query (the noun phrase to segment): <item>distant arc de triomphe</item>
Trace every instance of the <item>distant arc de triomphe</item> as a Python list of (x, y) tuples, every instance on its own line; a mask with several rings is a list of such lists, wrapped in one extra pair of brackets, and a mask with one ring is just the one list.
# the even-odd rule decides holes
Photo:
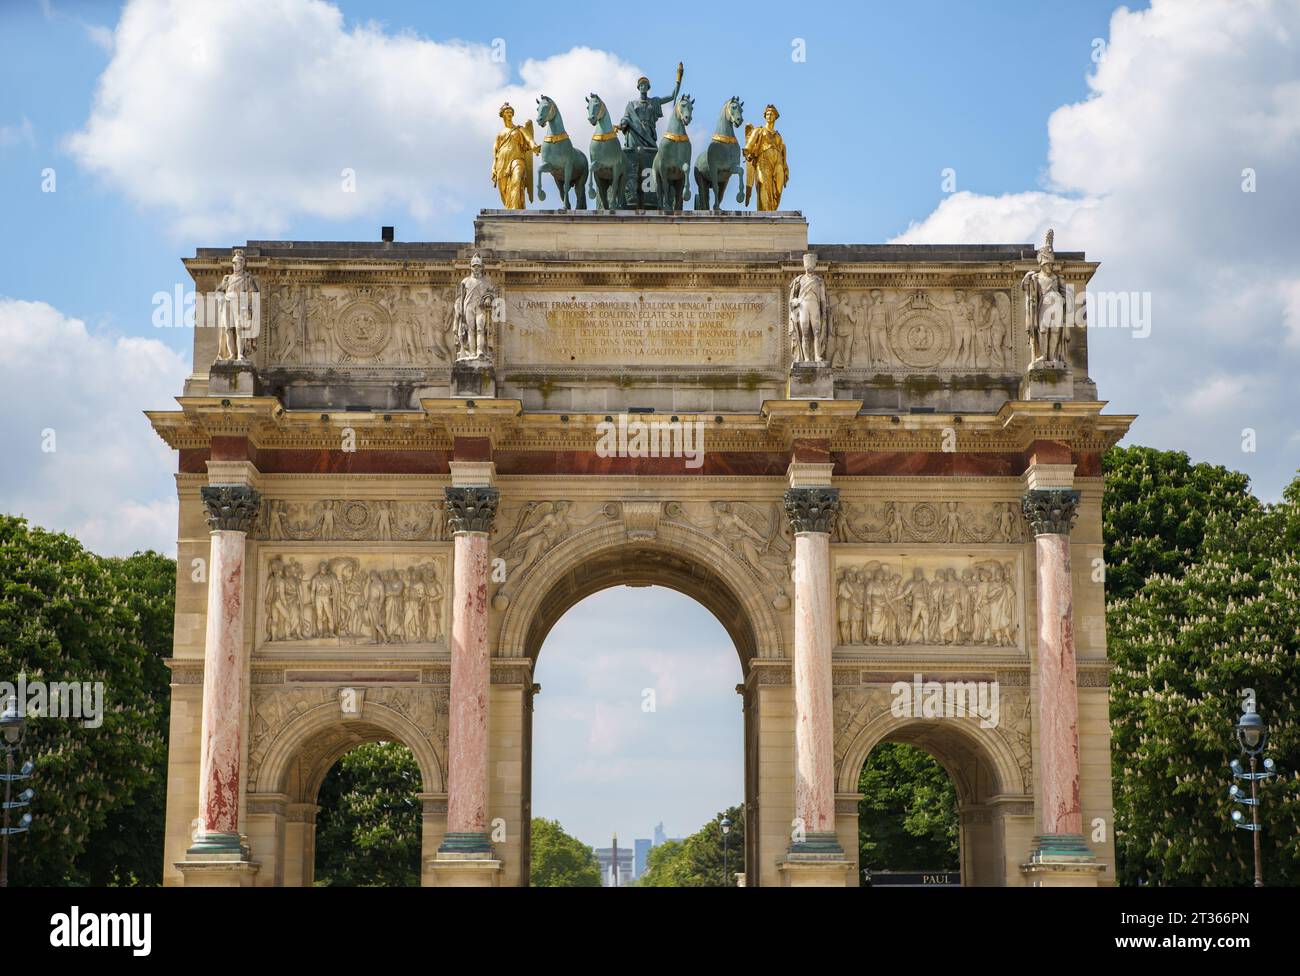
[[(313, 879), (316, 797), (327, 770), (364, 741), (399, 740), (413, 751), (422, 779), (425, 885), (523, 885), (528, 882), (533, 667), (550, 627), (577, 601), (608, 586), (662, 584), (695, 598), (717, 616), (734, 642), (743, 670), (747, 882), (752, 885), (857, 885), (857, 779), (870, 750), (883, 741), (911, 742), (935, 755), (959, 792), (963, 882), (973, 885), (1114, 884), (1101, 533), (1101, 453), (1121, 437), (1133, 418), (1105, 414), (1089, 372), (1085, 329), (1070, 329), (1065, 362), (1047, 370), (1029, 359), (1024, 291), (1043, 254), (1032, 245), (813, 245), (801, 214), (481, 212), (469, 244), (261, 242), (200, 250), (185, 263), (200, 295), (255, 281), (256, 346), (245, 362), (218, 357), (218, 327), (195, 329), (194, 367), (175, 410), (149, 413), (156, 432), (179, 453), (178, 569), (164, 882), (177, 885), (309, 885)], [(798, 362), (788, 332), (792, 281), (820, 275), (827, 297), (825, 362)], [(490, 289), (488, 350), (466, 358), (456, 305), (481, 280)], [(997, 691), (995, 721), (930, 708), (940, 698)], [(1078, 252), (1047, 254), (1071, 294), (1081, 296), (1096, 267)]]

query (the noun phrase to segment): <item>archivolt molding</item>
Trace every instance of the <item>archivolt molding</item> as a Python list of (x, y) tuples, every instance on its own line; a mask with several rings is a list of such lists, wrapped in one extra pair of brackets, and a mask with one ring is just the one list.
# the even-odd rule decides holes
[[(293, 763), (306, 758), (303, 768), (310, 774), (327, 771), (330, 765), (351, 748), (384, 735), (409, 747), (420, 769), (423, 792), (441, 792), (446, 789), (447, 689), (436, 687), (405, 688), (365, 687), (357, 716), (344, 715), (340, 710), (337, 686), (322, 687), (259, 687), (252, 690), (247, 780), (249, 793), (282, 792)], [(328, 759), (322, 771), (319, 765)]]
[[(500, 628), (499, 657), (529, 657), (536, 654), (548, 630), (568, 608), (586, 596), (612, 585), (632, 583), (665, 585), (693, 597), (713, 612), (729, 631), (742, 658), (783, 658), (786, 652), (781, 619), (764, 579), (726, 546), (695, 527), (664, 519), (658, 522), (653, 538), (631, 538), (620, 514), (618, 521), (604, 521), (572, 534), (537, 559), (512, 592)], [(582, 579), (582, 569), (614, 564), (619, 572), (600, 572)]]
[[(882, 683), (874, 686), (852, 687), (836, 686), (834, 694), (837, 791), (843, 793), (856, 792), (862, 767), (871, 751), (883, 741), (894, 740), (899, 732), (923, 727), (935, 731), (985, 760), (996, 781), (994, 793), (1031, 793), (1033, 788), (1027, 708), (1028, 695), (1002, 688), (1000, 699), (1001, 721), (996, 729), (983, 729), (975, 718), (922, 719), (892, 715), (889, 686)], [(949, 757), (944, 767), (953, 775), (956, 768)], [(900, 736), (896, 741), (906, 741), (908, 736)]]

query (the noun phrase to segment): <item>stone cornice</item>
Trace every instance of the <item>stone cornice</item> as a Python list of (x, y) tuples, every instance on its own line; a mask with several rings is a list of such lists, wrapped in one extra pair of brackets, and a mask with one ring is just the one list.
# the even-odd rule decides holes
[[(182, 410), (146, 412), (155, 430), (172, 448), (207, 448), (214, 437), (245, 437), (255, 449), (340, 449), (345, 428), (354, 431), (357, 450), (451, 450), (456, 437), (488, 437), (494, 451), (592, 451), (597, 443), (597, 425), (617, 413), (528, 412), (514, 399), (422, 399), (422, 411), (359, 412), (286, 410), (273, 397), (223, 398), (214, 396), (178, 398)], [(1102, 415), (1105, 401), (1010, 401), (990, 414), (859, 414), (860, 402), (852, 400), (767, 400), (757, 414), (678, 413), (648, 415), (639, 419), (702, 421), (707, 452), (783, 452), (799, 438), (827, 439), (832, 452), (944, 452), (954, 436), (957, 453), (1023, 452), (1036, 440), (1060, 441), (1080, 452), (1100, 452), (1120, 441), (1135, 418), (1131, 415)]]
[[(800, 252), (693, 251), (691, 270), (683, 270), (682, 262), (662, 260), (661, 252), (636, 253), (573, 252), (545, 258), (528, 252), (484, 250), (485, 268), (503, 288), (558, 289), (581, 287), (710, 289), (719, 290), (786, 286), (788, 273), (800, 270)], [(399, 247), (385, 254), (345, 255), (262, 254), (255, 242), (245, 246), (248, 271), (269, 287), (285, 284), (421, 284), (441, 288), (454, 286), (464, 274), (475, 245), (467, 242), (440, 244), (438, 256), (410, 257)], [(1037, 267), (1031, 250), (1022, 260), (960, 260), (956, 261), (837, 259), (824, 252), (818, 268), (830, 288), (955, 288), (1017, 289), (1025, 273)], [(231, 269), (229, 255), (208, 251), (182, 261), (195, 282), (212, 283)], [(1068, 282), (1085, 286), (1100, 265), (1095, 262), (1057, 257), (1061, 274)], [(813, 250), (836, 246), (810, 245)]]

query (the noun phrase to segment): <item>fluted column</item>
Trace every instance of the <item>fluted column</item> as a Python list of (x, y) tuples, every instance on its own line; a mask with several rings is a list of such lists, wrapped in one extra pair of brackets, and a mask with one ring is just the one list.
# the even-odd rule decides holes
[(793, 665), (795, 710), (795, 815), (804, 827), (804, 840), (792, 843), (791, 854), (843, 854), (835, 832), (834, 748), (831, 656), (834, 645), (834, 610), (831, 589), (830, 536), (839, 507), (838, 489), (826, 487), (789, 488), (784, 497), (785, 508), (795, 535), (794, 584), (794, 634)]
[(189, 854), (240, 854), (241, 848), (238, 817), (239, 801), (243, 691), (245, 678), (243, 604), (246, 537), (259, 511), (259, 493), (246, 485), (213, 485), (200, 488), (211, 535), (208, 579), (199, 779), (199, 809), (200, 833)]
[(488, 634), (489, 537), (499, 498), (498, 489), (485, 487), (449, 487), (445, 489), (448, 521), (454, 533), (454, 567), (452, 601), (449, 750), (447, 831), (439, 852), (490, 857), (493, 851), (488, 832), (488, 789), (490, 662)]
[(1036, 538), (1038, 645), (1037, 655), (1038, 685), (1037, 731), (1039, 742), (1039, 779), (1041, 790), (1040, 836), (1036, 844), (1038, 851), (1089, 853), (1082, 837), (1076, 660), (1072, 616), (1072, 583), (1069, 535), (1080, 499), (1079, 491), (1063, 488), (1027, 490), (1022, 497), (1022, 510)]

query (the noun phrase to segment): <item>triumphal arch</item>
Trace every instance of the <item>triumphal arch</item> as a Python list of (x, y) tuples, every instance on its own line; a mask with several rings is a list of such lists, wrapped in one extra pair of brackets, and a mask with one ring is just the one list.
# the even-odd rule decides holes
[[(306, 885), (312, 883), (317, 790), (333, 762), (361, 742), (395, 739), (412, 749), (423, 781), (423, 883), (432, 886), (528, 884), (533, 670), (549, 629), (577, 601), (608, 586), (663, 584), (699, 600), (731, 635), (743, 672), (747, 884), (768, 886), (857, 885), (858, 776), (871, 749), (889, 740), (928, 749), (954, 778), (960, 802), (962, 880), (969, 885), (1101, 885), (1114, 883), (1101, 516), (1101, 453), (1121, 437), (1133, 418), (1105, 414), (1089, 371), (1083, 293), (1097, 265), (1046, 243), (931, 246), (811, 243), (799, 211), (483, 210), (468, 241), (449, 243), (251, 241), (239, 248), (203, 248), (184, 262), (202, 297), (192, 370), (176, 410), (150, 413), (154, 428), (178, 453), (179, 536), (165, 865), (169, 885)], [(533, 146), (507, 116), (506, 145)]]

